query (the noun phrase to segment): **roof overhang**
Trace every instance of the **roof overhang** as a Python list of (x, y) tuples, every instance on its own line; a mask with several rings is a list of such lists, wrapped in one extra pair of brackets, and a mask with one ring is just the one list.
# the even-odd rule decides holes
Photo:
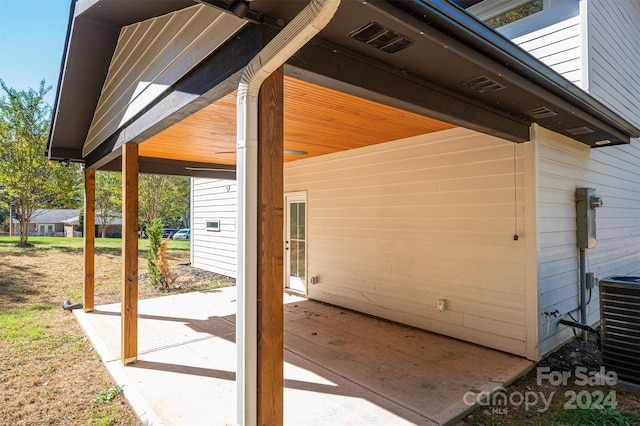
[(49, 157), (54, 160), (70, 159), (76, 161), (82, 161), (81, 151), (95, 110), (122, 27), (193, 5), (193, 0), (133, 1), (93, 0), (71, 0), (69, 23), (61, 67), (47, 149)]
[[(398, 1), (392, 2), (373, 0), (365, 2), (343, 2), (338, 13), (325, 30), (315, 40), (315, 53), (305, 55), (305, 50), (314, 49), (314, 43), (309, 44), (299, 55), (305, 58), (296, 64), (302, 67), (343, 81), (352, 78), (354, 85), (381, 93), (386, 90), (389, 96), (404, 90), (406, 102), (416, 105), (420, 103), (406, 82), (411, 82), (440, 91), (477, 107), (503, 115), (515, 121), (534, 123), (594, 147), (609, 141), (611, 145), (629, 143), (631, 137), (640, 137), (640, 131), (619, 115), (510, 41), (454, 4), (446, 1)], [(406, 48), (390, 53), (375, 47), (376, 41), (366, 43), (349, 36), (371, 21), (405, 39)], [(398, 79), (397, 88), (386, 79), (373, 82), (366, 76), (385, 68)], [(370, 73), (361, 68), (354, 76), (341, 63), (348, 63), (348, 56), (369, 64)], [(324, 42), (324, 54), (319, 51)]]
[[(608, 140), (610, 145), (629, 143), (631, 137), (640, 137), (640, 131), (601, 103), (454, 4), (444, 1), (344, 1), (329, 26), (287, 63), (288, 75), (363, 98), (519, 142), (528, 140), (528, 128), (533, 122), (595, 148)], [(123, 26), (191, 6), (197, 2), (189, 0), (147, 0), (143, 1), (79, 0), (71, 14), (70, 27), (57, 95), (48, 148), (49, 157), (54, 160), (85, 161), (82, 150), (118, 38)], [(134, 127), (146, 119), (145, 128), (130, 137), (131, 132), (117, 132), (92, 153), (90, 163), (110, 164), (117, 145), (132, 141), (141, 143), (205, 104), (199, 97), (212, 92), (211, 102), (229, 93), (241, 67), (259, 48), (259, 36), (229, 41), (236, 44), (250, 43), (250, 48), (224, 46), (212, 54), (207, 63), (227, 64), (225, 78), (214, 78), (211, 67), (203, 64), (172, 87), (168, 94), (128, 122)], [(268, 27), (268, 31), (277, 31), (307, 3), (255, 0), (250, 3), (250, 24), (243, 32), (254, 34), (257, 27)], [(372, 22), (406, 39), (406, 48), (392, 52), (353, 37), (361, 28)], [(195, 102), (172, 116), (155, 114), (153, 110), (166, 111), (166, 100), (182, 96)], [(198, 87), (199, 92), (191, 91), (196, 71), (209, 75), (208, 85), (217, 87)], [(224, 9), (230, 1), (199, 1)]]

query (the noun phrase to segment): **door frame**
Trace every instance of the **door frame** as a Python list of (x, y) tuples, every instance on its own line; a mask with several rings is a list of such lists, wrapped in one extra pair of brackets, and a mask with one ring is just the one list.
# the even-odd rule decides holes
[[(308, 296), (308, 285), (309, 281), (308, 276), (308, 204), (307, 191), (295, 191), (284, 193), (284, 213), (283, 244), (284, 249), (283, 258), (283, 276), (284, 280), (283, 285), (285, 291), (304, 296)], [(289, 252), (287, 244), (288, 235), (290, 231), (290, 211), (289, 202), (304, 202), (305, 207), (304, 212), (304, 232), (305, 249), (304, 268), (305, 273), (304, 282), (304, 293), (289, 287), (289, 280), (291, 268)]]

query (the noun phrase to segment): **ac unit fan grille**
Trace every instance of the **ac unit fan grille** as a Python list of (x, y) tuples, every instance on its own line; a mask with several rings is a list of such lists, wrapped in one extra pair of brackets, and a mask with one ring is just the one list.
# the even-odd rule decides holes
[(616, 373), (619, 379), (640, 384), (640, 284), (631, 281), (627, 284), (619, 281), (609, 281), (605, 279), (600, 282), (601, 333), (602, 337), (602, 357), (605, 368)]

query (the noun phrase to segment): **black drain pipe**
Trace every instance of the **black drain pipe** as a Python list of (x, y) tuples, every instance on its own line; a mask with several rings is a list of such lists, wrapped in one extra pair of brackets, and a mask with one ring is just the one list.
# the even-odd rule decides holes
[(83, 304), (84, 303), (80, 302), (73, 304), (68, 300), (65, 300), (62, 306), (64, 310), (68, 310), (71, 311), (75, 309), (81, 309), (83, 308)]
[(591, 332), (591, 333), (595, 334), (597, 340), (598, 348), (601, 349), (601, 343), (600, 332), (596, 329), (587, 325), (582, 324), (577, 322), (560, 319), (558, 323), (583, 330), (584, 336), (587, 336), (587, 332)]

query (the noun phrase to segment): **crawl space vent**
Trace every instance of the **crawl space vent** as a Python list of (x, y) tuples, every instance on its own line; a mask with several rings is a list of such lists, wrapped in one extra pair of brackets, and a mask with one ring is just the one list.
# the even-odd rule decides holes
[(525, 111), (525, 113), (536, 119), (539, 119), (552, 117), (557, 115), (557, 113), (547, 107), (543, 106), (535, 108)]
[(481, 76), (462, 81), (462, 84), (473, 90), (474, 90), (480, 93), (487, 93), (505, 89), (506, 87), (499, 83), (483, 75)]
[(356, 40), (367, 44), (387, 53), (395, 53), (408, 47), (414, 43), (414, 41), (403, 35), (398, 33), (375, 22), (370, 22), (350, 32), (348, 36)]

